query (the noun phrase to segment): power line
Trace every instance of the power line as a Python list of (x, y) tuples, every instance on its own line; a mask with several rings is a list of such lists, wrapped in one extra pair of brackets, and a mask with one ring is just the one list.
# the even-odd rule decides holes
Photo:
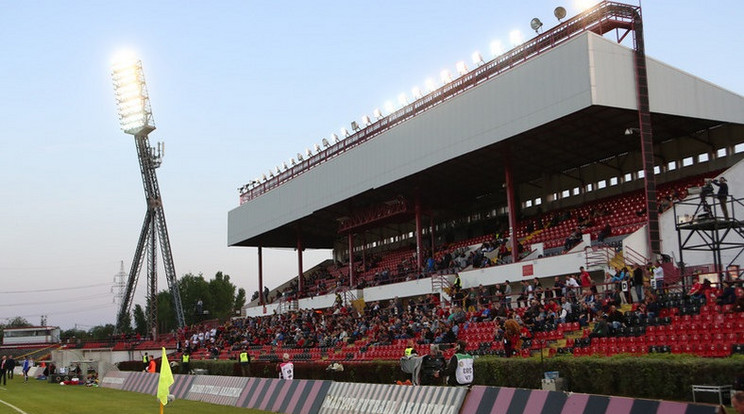
[(99, 294), (91, 295), (83, 297), (67, 298), (55, 301), (51, 301), (35, 302), (34, 303), (28, 302), (9, 304), (0, 304), (0, 307), (20, 306), (41, 305), (53, 304), (68, 303), (74, 301), (93, 299), (99, 298), (103, 295)]
[(94, 287), (106, 286), (110, 286), (110, 283), (102, 283), (100, 284), (96, 284), (80, 286), (72, 287), (59, 288), (41, 289), (35, 290), (13, 291), (7, 291), (3, 293), (13, 294), (28, 293), (36, 293), (49, 292), (71, 290), (82, 289)]

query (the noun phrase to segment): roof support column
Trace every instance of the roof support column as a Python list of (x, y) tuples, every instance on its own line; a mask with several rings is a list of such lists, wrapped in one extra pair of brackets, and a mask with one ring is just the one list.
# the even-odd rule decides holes
[(353, 286), (353, 282), (355, 277), (354, 261), (353, 244), (353, 235), (350, 231), (347, 236), (348, 240), (349, 260), (349, 287)]
[(297, 236), (297, 241), (298, 263), (298, 298), (304, 290), (303, 271), (303, 245), (302, 241), (301, 232), (298, 227)]
[(430, 222), (429, 226), (430, 230), (430, 235), (431, 243), (430, 241), (431, 251), (432, 257), (434, 257), (435, 251), (435, 244), (434, 225), (433, 214), (431, 214), (429, 218), (430, 218)]
[(660, 231), (658, 219), (656, 185), (654, 171), (654, 150), (649, 98), (649, 92), (643, 31), (642, 19), (639, 12), (635, 10), (633, 23), (634, 29), (635, 51), (634, 55), (636, 86), (636, 92), (639, 121), (639, 128), (641, 144), (641, 151), (644, 175), (647, 220), (648, 254), (650, 259), (660, 253)]
[(420, 271), (423, 267), (422, 248), (422, 244), (421, 211), (421, 204), (420, 197), (417, 190), (415, 201), (415, 210), (416, 242), (417, 270)]
[(265, 305), (266, 298), (264, 297), (263, 288), (263, 283), (262, 260), (262, 246), (258, 245), (258, 281), (259, 289), (258, 287), (259, 295), (259, 302), (261, 306)]
[(505, 171), (505, 188), (507, 200), (508, 219), (509, 223), (510, 244), (512, 255), (512, 260), (514, 264), (519, 261), (519, 256), (518, 243), (516, 233), (516, 218), (517, 214), (516, 209), (514, 192), (513, 173), (511, 163), (511, 146), (504, 146), (504, 151), (502, 152), (503, 164)]

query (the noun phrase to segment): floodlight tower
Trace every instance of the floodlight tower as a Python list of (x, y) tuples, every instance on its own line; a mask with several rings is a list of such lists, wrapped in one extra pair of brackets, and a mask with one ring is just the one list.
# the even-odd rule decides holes
[(135, 58), (128, 58), (115, 63), (112, 69), (112, 75), (118, 109), (121, 128), (124, 132), (134, 136), (147, 205), (147, 209), (127, 281), (126, 288), (117, 319), (117, 332), (123, 328), (122, 323), (130, 311), (141, 265), (147, 251), (148, 291), (147, 295), (148, 305), (148, 330), (155, 338), (157, 331), (157, 243), (159, 239), (167, 282), (172, 298), (179, 327), (185, 327), (185, 322), (165, 219), (164, 211), (156, 174), (156, 169), (162, 164), (163, 146), (159, 142), (157, 149), (150, 146), (147, 135), (155, 129), (141, 61)]

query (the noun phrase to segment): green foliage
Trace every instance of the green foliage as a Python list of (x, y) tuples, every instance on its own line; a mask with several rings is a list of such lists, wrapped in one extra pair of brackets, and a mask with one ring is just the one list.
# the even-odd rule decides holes
[(135, 327), (134, 331), (139, 334), (143, 336), (147, 335), (147, 318), (143, 309), (140, 304), (136, 304), (133, 311)]
[(113, 334), (115, 327), (113, 324), (107, 324), (102, 326), (101, 325), (93, 327), (88, 332), (90, 339), (99, 340), (106, 340), (110, 338)]
[(245, 305), (246, 301), (246, 292), (244, 288), (239, 288), (236, 296), (234, 301), (233, 310), (233, 315), (238, 314), (239, 314), (242, 309)]
[(62, 342), (66, 342), (72, 338), (79, 339), (88, 339), (89, 335), (87, 332), (79, 329), (71, 329), (60, 332), (60, 338)]
[(165, 290), (158, 293), (156, 297), (158, 313), (158, 326), (157, 328), (159, 333), (167, 333), (177, 329), (177, 322), (175, 309), (173, 307), (173, 302), (171, 292)]
[(236, 289), (235, 285), (230, 282), (230, 276), (221, 274), (223, 272), (217, 272), (214, 279), (210, 280), (208, 286), (211, 301), (205, 301), (205, 306), (210, 312), (211, 318), (215, 318), (221, 320), (225, 320), (233, 315), (233, 307), (235, 299), (235, 293)]
[[(641, 357), (625, 355), (617, 355), (612, 357), (550, 358), (541, 362), (539, 357), (527, 358), (516, 358), (480, 357), (475, 360), (475, 375), (474, 384), (481, 385), (536, 389), (540, 388), (544, 371), (559, 371), (566, 382), (566, 391), (594, 394), (613, 395), (641, 398), (692, 401), (691, 386), (695, 384), (732, 384), (736, 376), (744, 372), (744, 357), (708, 359), (685, 355), (649, 355)], [(295, 378), (388, 384), (411, 378), (408, 374), (402, 373), (398, 361), (343, 362), (344, 372), (328, 372), (329, 361), (311, 362), (295, 361)], [(240, 376), (240, 367), (236, 360), (191, 360), (191, 368), (207, 369), (210, 375)], [(252, 361), (251, 372), (254, 377), (276, 378), (276, 363), (263, 361)], [(130, 367), (134, 370), (141, 370), (141, 363), (133, 360)], [(118, 367), (125, 371), (128, 366), (123, 363)]]

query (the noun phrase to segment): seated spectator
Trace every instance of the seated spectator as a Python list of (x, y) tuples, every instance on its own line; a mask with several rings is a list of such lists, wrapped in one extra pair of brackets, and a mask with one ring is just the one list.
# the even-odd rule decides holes
[(590, 338), (598, 338), (605, 337), (609, 336), (609, 326), (607, 320), (607, 316), (602, 314), (595, 324), (594, 328), (589, 335)]
[(612, 228), (610, 224), (608, 222), (599, 233), (597, 239), (598, 242), (603, 243), (606, 238), (610, 236), (612, 232)]

